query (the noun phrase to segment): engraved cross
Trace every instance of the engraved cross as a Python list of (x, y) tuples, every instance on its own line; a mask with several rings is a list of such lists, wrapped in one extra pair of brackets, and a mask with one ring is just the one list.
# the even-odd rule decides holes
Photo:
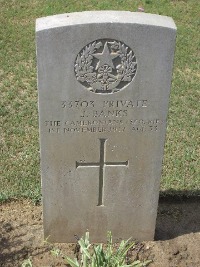
[(105, 146), (107, 139), (99, 139), (100, 141), (100, 158), (99, 162), (87, 162), (89, 163), (81, 162), (77, 162), (76, 160), (76, 168), (83, 167), (99, 167), (99, 190), (98, 205), (96, 206), (103, 206), (104, 181), (104, 177), (105, 167), (108, 166), (128, 166), (128, 160), (123, 162), (106, 162), (105, 158), (106, 154), (106, 150)]

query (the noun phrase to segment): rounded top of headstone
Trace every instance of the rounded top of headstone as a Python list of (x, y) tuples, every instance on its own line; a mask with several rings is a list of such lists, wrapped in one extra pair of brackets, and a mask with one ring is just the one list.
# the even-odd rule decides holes
[(86, 11), (82, 12), (78, 12), (62, 14), (56, 15), (40, 18), (36, 20), (36, 32), (60, 27), (84, 24), (105, 23), (116, 23), (118, 22), (126, 24), (129, 23), (149, 25), (154, 26), (170, 28), (176, 30), (176, 26), (172, 18), (170, 17), (153, 14), (143, 13), (139, 12), (121, 11)]

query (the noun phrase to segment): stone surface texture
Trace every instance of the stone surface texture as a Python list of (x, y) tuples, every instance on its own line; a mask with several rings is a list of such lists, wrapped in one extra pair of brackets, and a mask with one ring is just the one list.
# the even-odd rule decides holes
[(171, 82), (176, 33), (176, 26), (171, 18), (158, 15), (120, 11), (91, 11), (93, 12), (70, 13), (37, 19), (36, 26), (38, 73), (40, 137), (44, 227), (44, 234), (52, 242), (75, 242), (74, 235), (82, 236), (88, 228), (90, 232), (91, 240), (95, 242), (106, 242), (106, 232), (111, 229), (115, 241), (119, 238), (125, 239), (131, 237), (141, 240), (152, 240), (154, 236), (165, 137), (168, 106)]

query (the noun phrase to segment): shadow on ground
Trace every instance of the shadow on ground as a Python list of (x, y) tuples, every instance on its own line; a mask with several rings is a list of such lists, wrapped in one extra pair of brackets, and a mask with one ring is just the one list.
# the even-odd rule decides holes
[[(32, 254), (34, 250), (26, 239), (27, 232), (22, 233), (22, 232), (20, 228), (25, 227), (26, 227), (25, 223), (18, 226), (13, 226), (12, 223), (6, 222), (2, 222), (1, 220), (0, 225), (0, 230), (1, 228), (0, 237), (0, 267), (9, 266), (11, 267), (16, 266), (14, 263), (22, 261), (27, 258)], [(39, 248), (35, 253), (35, 255), (39, 255), (49, 250), (48, 248)]]
[(177, 197), (167, 196), (161, 196), (159, 202), (158, 212), (157, 219), (155, 236), (155, 240), (168, 240), (186, 234), (200, 232), (200, 197), (194, 196), (196, 197)]

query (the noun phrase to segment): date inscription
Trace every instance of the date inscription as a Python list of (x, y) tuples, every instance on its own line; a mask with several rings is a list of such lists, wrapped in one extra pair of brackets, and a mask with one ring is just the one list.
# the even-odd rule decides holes
[(145, 132), (155, 132), (160, 130), (160, 128), (164, 122), (162, 120), (156, 119), (148, 120), (138, 119), (135, 119), (131, 120), (88, 120), (66, 121), (62, 121), (58, 120), (46, 121), (44, 123), (45, 127), (49, 133), (57, 134), (62, 133), (97, 133), (122, 132), (128, 131), (131, 132), (140, 132), (138, 133)]

